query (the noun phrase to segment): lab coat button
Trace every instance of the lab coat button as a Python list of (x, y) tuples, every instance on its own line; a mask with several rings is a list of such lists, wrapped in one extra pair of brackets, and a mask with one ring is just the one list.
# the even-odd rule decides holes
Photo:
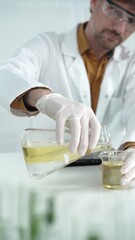
[(106, 94), (105, 97), (106, 98), (110, 97)]

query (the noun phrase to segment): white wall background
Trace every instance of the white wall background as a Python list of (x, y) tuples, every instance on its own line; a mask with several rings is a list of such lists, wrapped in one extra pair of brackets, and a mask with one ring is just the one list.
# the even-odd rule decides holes
[[(21, 46), (24, 42), (28, 40), (40, 32), (49, 31), (54, 31), (59, 33), (69, 31), (76, 23), (86, 21), (89, 17), (89, 8), (90, 0), (0, 0), (0, 61), (5, 59), (12, 55), (17, 48)], [(29, 127), (29, 118), (24, 118), (16, 117), (7, 112), (0, 105), (0, 152), (5, 152), (16, 151), (20, 150), (20, 135), (23, 129)], [(128, 43), (129, 46), (135, 48), (135, 43), (134, 45), (135, 40), (131, 38), (131, 39)]]
[[(34, 36), (39, 32), (50, 31), (61, 32), (70, 30), (77, 22), (81, 22), (89, 18), (89, 4), (90, 0), (0, 0), (0, 60), (4, 60), (13, 54), (16, 49), (21, 46), (24, 42), (28, 40)], [(16, 151), (20, 150), (20, 135), (23, 129), (29, 126), (29, 118), (24, 118), (16, 117), (7, 112), (0, 106), (0, 152), (5, 152)]]

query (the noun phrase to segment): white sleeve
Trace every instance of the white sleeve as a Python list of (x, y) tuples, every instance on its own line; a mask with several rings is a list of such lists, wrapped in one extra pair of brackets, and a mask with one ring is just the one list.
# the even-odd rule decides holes
[(124, 100), (123, 118), (125, 122), (126, 126), (126, 133), (124, 138), (122, 142), (122, 143), (129, 142), (135, 142), (135, 60), (134, 60), (131, 65), (131, 68), (128, 68), (127, 81), (125, 89)]
[(46, 63), (48, 61), (49, 47), (47, 41), (42, 41), (42, 37), (38, 36), (37, 37), (33, 39), (26, 43), (23, 47), (18, 50), (17, 51), (14, 56), (13, 56), (6, 61), (0, 64), (0, 102), (2, 106), (3, 107), (9, 111), (10, 111), (10, 105), (13, 100), (18, 96), (24, 92), (32, 88), (39, 87), (45, 87), (49, 88), (49, 87), (40, 82), (40, 76), (42, 68), (42, 65)]

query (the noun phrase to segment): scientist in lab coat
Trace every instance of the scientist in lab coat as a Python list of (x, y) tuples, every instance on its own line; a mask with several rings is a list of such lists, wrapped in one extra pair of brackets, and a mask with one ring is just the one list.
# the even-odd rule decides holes
[(47, 33), (40, 34), (28, 42), (9, 59), (0, 65), (0, 87), (1, 91), (0, 96), (1, 105), (10, 111), (22, 115), (22, 113), (31, 117), (31, 127), (52, 128), (56, 125), (57, 140), (60, 145), (63, 141), (63, 134), (65, 125), (71, 129), (71, 139), (69, 148), (72, 153), (78, 151), (82, 156), (88, 147), (94, 147), (98, 140), (100, 131), (100, 125), (107, 124), (111, 135), (111, 139), (113, 147), (123, 149), (127, 152), (127, 159), (120, 171), (124, 174), (121, 180), (123, 185), (135, 186), (135, 52), (125, 45), (125, 41), (135, 30), (135, 0), (124, 1), (124, 0), (115, 1), (107, 0), (91, 0), (90, 9), (91, 13), (91, 17), (89, 21), (79, 25), (70, 32), (65, 34)]

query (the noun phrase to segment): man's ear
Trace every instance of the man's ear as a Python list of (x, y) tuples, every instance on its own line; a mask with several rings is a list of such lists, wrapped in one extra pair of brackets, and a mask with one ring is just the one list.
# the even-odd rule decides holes
[(96, 5), (99, 0), (90, 0), (90, 12), (92, 13), (94, 8), (95, 8)]

